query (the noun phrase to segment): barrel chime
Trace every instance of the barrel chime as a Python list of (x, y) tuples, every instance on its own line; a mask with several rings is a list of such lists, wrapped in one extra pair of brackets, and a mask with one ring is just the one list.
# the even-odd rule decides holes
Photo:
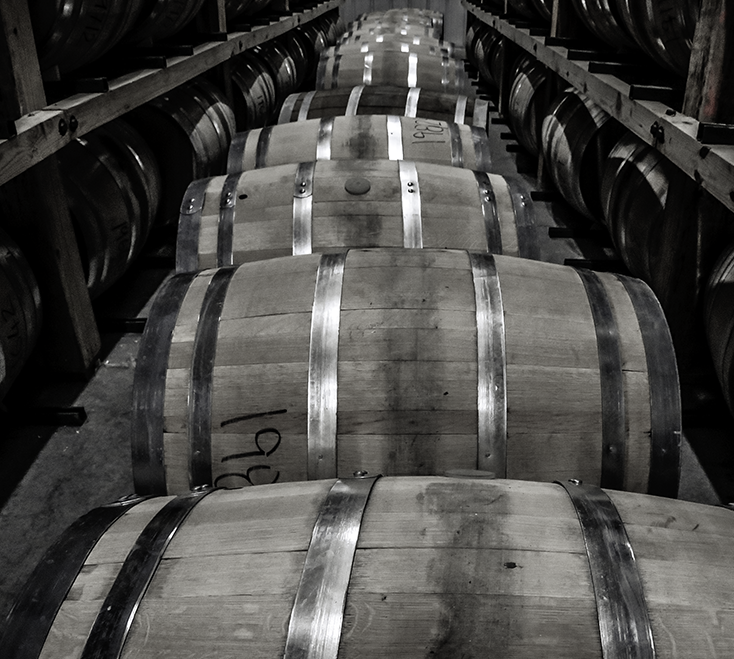
[(638, 279), (544, 262), (533, 240), (532, 202), (520, 182), (493, 173), (486, 133), (488, 106), (475, 95), (451, 44), (441, 41), (441, 15), (413, 8), (360, 16), (335, 48), (322, 52), (315, 90), (286, 97), (277, 124), (252, 127), (232, 139), (226, 175), (193, 180), (180, 206), (176, 272), (156, 296), (143, 337), (135, 373), (132, 434), (136, 495), (87, 513), (58, 541), (26, 586), (0, 645), (6, 656), (133, 657), (405, 657), (501, 655), (511, 657), (714, 657), (734, 644), (731, 601), (734, 522), (731, 511), (663, 498), (678, 494), (680, 407), (674, 355), (665, 320), (648, 286)]

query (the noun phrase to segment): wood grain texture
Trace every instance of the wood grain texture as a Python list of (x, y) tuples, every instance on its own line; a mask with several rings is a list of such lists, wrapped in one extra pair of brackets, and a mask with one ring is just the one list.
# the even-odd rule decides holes
[[(331, 160), (373, 159), (389, 159), (386, 115), (359, 115), (354, 117), (335, 117), (331, 143)], [(451, 141), (447, 122), (412, 118), (400, 117), (402, 139), (403, 159), (447, 165), (452, 165)], [(269, 167), (281, 164), (316, 160), (320, 120), (315, 119), (273, 126), (264, 166)], [(230, 173), (255, 169), (257, 145), (262, 129), (253, 129), (241, 135), (245, 140), (244, 149), (233, 155), (231, 148), (228, 169)], [(477, 161), (470, 128), (463, 124), (458, 124), (463, 154), (462, 168), (481, 170), (485, 167)]]
[[(476, 469), (478, 374), (475, 293), (467, 252), (456, 250), (407, 249), (357, 249), (348, 252), (340, 301), (337, 372), (337, 444), (345, 440), (345, 452), (337, 451), (338, 474), (347, 475), (364, 468), (397, 474), (438, 473), (450, 469)], [(211, 440), (214, 480), (228, 487), (305, 479), (309, 413), (308, 398), (310, 335), (318, 254), (244, 263), (235, 273), (222, 310), (214, 362)], [(504, 309), (508, 431), (508, 474), (514, 477), (548, 480), (574, 477), (599, 483), (602, 460), (602, 393), (596, 330), (585, 289), (578, 274), (572, 268), (497, 255), (496, 261)], [(645, 491), (649, 472), (650, 394), (638, 320), (621, 282), (614, 275), (599, 274), (619, 326), (626, 414), (626, 486)], [(168, 492), (186, 491), (189, 451), (187, 436), (191, 358), (201, 302), (214, 270), (199, 274), (186, 297), (174, 331), (165, 386), (165, 437)]]
[[(382, 478), (377, 481), (365, 510), (348, 588), (339, 654), (343, 659), (380, 657), (481, 656), (490, 648), (512, 659), (594, 659), (602, 657), (594, 594), (584, 541), (574, 507), (566, 493), (557, 485), (507, 480), (432, 477)], [(182, 659), (235, 659), (243, 655), (266, 658), (282, 655), (293, 600), (318, 512), (333, 481), (327, 480), (213, 492), (198, 504), (170, 542), (132, 623), (122, 657), (162, 656), (173, 651)], [(655, 646), (660, 656), (720, 659), (734, 647), (732, 590), (734, 583), (730, 546), (734, 538), (734, 515), (723, 508), (609, 490), (631, 543), (643, 584), (643, 599), (649, 609)], [(77, 657), (116, 571), (150, 516), (170, 499), (162, 497), (137, 505), (113, 525), (91, 554), (54, 623), (41, 657)]]

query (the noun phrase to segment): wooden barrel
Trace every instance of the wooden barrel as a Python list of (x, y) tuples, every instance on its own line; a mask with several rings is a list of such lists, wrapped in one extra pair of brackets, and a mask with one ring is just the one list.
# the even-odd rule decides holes
[(118, 119), (102, 126), (73, 141), (57, 153), (63, 182), (72, 219), (76, 231), (90, 295), (96, 297), (119, 279), (139, 253), (149, 233), (159, 209), (162, 183), (158, 163), (143, 137), (125, 121)]
[(242, 656), (293, 659), (304, 656), (304, 648), (325, 648), (318, 656), (367, 659), (481, 656), (488, 647), (501, 657), (560, 659), (600, 659), (611, 656), (722, 658), (734, 644), (733, 626), (721, 623), (732, 616), (734, 516), (727, 508), (597, 488), (584, 484), (558, 484), (454, 477), (374, 478), (370, 476), (197, 493), (176, 497), (136, 498), (92, 510), (72, 525), (46, 554), (19, 597), (0, 641), (3, 656), (24, 659), (42, 657), (121, 656), (225, 659)]
[(322, 252), (344, 247), (397, 247), (462, 248), (560, 262), (573, 254), (560, 248), (553, 254), (547, 248), (547, 227), (536, 227), (532, 201), (526, 187), (516, 179), (440, 165), (402, 161), (325, 161), (277, 166), (192, 182), (185, 195), (179, 222), (177, 253), (177, 271), (192, 271), (287, 255)]
[(664, 223), (664, 211), (668, 190), (668, 180), (671, 164), (655, 149), (628, 131), (611, 151), (604, 165), (601, 189), (601, 199), (604, 221), (617, 249), (631, 273), (653, 285), (660, 257), (658, 248)]
[(350, 29), (358, 30), (365, 27), (378, 26), (398, 26), (402, 27), (427, 26), (438, 31), (440, 35), (443, 30), (444, 18), (441, 12), (426, 9), (412, 8), (396, 8), (383, 11), (378, 11), (366, 13), (359, 15), (349, 25)]
[(125, 37), (125, 41), (130, 44), (146, 45), (172, 36), (181, 30), (194, 19), (206, 0), (147, 0), (144, 9), (139, 16), (136, 24)]
[(441, 164), (481, 171), (490, 171), (491, 161), (486, 131), (476, 127), (429, 119), (402, 117), (391, 115), (362, 115), (314, 119), (251, 130), (234, 136), (229, 152), (227, 171), (233, 173), (288, 163), (318, 160), (386, 159), (391, 160), (411, 160)]
[(576, 12), (588, 29), (599, 39), (610, 45), (616, 50), (633, 51), (640, 49), (621, 17), (614, 0), (571, 0)]
[(535, 59), (529, 56), (522, 56), (515, 70), (515, 75), (510, 89), (508, 105), (510, 125), (519, 143), (529, 152), (536, 156), (539, 152), (539, 132), (542, 121), (549, 109), (544, 102), (546, 87), (550, 82), (547, 69)]
[(252, 55), (258, 58), (269, 68), (275, 84), (275, 107), (279, 108), (287, 96), (295, 92), (298, 87), (298, 79), (299, 71), (291, 53), (280, 41), (272, 40), (254, 47), (251, 51)]
[(270, 4), (270, 0), (225, 0), (225, 13), (227, 21), (231, 21), (236, 18), (241, 19), (246, 19), (247, 17), (255, 15), (260, 12)]
[(584, 94), (574, 89), (567, 89), (555, 100), (543, 122), (541, 134), (542, 146), (551, 178), (567, 202), (580, 213), (591, 219), (601, 220), (602, 213), (599, 197), (602, 168), (609, 153), (626, 129)]
[(621, 21), (643, 50), (660, 65), (671, 70), (680, 75), (687, 75), (694, 33), (700, 6), (700, 0), (657, 0), (641, 3), (634, 0), (615, 0)]
[(232, 59), (231, 79), (233, 84), (234, 115), (237, 130), (241, 131), (265, 126), (276, 107), (276, 90), (274, 78), (269, 66), (260, 58), (247, 51)]
[(0, 228), (0, 401), (16, 378), (32, 352), (39, 335), (42, 318), (40, 292), (34, 275), (25, 257), (13, 240)]
[(505, 43), (503, 38), (497, 31), (475, 21), (470, 37), (471, 40), (467, 43), (467, 53), (468, 57), (478, 69), (480, 77), (495, 88), (499, 87), (502, 60)]
[(705, 284), (704, 317), (707, 339), (715, 370), (726, 402), (730, 410), (734, 413), (734, 339), (734, 250), (734, 246), (729, 245), (724, 250)]
[(410, 87), (419, 87), (436, 91), (474, 95), (471, 83), (463, 67), (463, 61), (445, 56), (435, 56), (399, 51), (376, 51), (365, 53), (336, 54), (332, 58), (323, 53), (319, 61), (316, 79), (316, 89), (330, 89), (338, 87), (351, 87), (362, 84), (369, 85), (384, 85)]
[(411, 46), (428, 46), (442, 50), (450, 57), (455, 57), (460, 58), (461, 54), (454, 43), (430, 37), (413, 36), (394, 34), (363, 35), (359, 33), (351, 36), (347, 35), (343, 35), (337, 45), (341, 48), (348, 46), (357, 46), (362, 47), (367, 46), (368, 50), (375, 50), (382, 48), (393, 50), (397, 49), (404, 44)]
[(545, 21), (550, 22), (552, 17), (553, 0), (531, 0), (534, 8), (538, 16)]
[(236, 129), (233, 111), (223, 94), (205, 79), (199, 78), (188, 82), (162, 95), (129, 113), (125, 116), (143, 135), (155, 154), (158, 162), (164, 164), (161, 168), (163, 190), (159, 220), (163, 224), (177, 222), (180, 200), (192, 179), (217, 175), (224, 172), (228, 148)]
[(361, 53), (390, 52), (407, 52), (414, 53), (420, 56), (452, 57), (448, 49), (438, 45), (443, 42), (432, 40), (428, 42), (419, 38), (412, 39), (404, 37), (400, 39), (385, 40), (377, 41), (378, 37), (372, 40), (364, 40), (348, 43), (340, 43), (324, 51), (321, 57), (332, 58), (337, 55), (352, 55)]
[(100, 57), (121, 40), (134, 24), (143, 7), (144, 0), (110, 0), (103, 2), (92, 0), (67, 0), (63, 2), (49, 2), (45, 0), (29, 0), (28, 5), (41, 69), (45, 70), (56, 66), (64, 73), (74, 70)]
[(365, 25), (361, 27), (349, 26), (342, 36), (349, 38), (359, 35), (363, 37), (382, 35), (397, 35), (415, 37), (429, 37), (440, 40), (442, 37), (442, 31), (426, 25), (419, 25), (403, 24), (399, 25), (381, 24)]
[(677, 492), (680, 409), (676, 365), (668, 329), (656, 298), (640, 280), (518, 258), (452, 250), (391, 248), (284, 257), (215, 270), (177, 275), (159, 294), (151, 310), (138, 357), (133, 396), (133, 457), (136, 492), (181, 492), (200, 484), (236, 486), (248, 483), (310, 479), (351, 474), (356, 470), (399, 475), (439, 473), (447, 469), (481, 469), (512, 478), (540, 480), (574, 477), (617, 488), (673, 495)]
[(451, 94), (418, 88), (358, 85), (352, 88), (342, 88), (327, 90), (319, 90), (290, 95), (283, 104), (278, 119), (279, 124), (333, 116), (380, 115), (402, 115), (408, 117), (418, 117), (470, 125), (487, 130), (489, 121), (489, 102), (485, 99), (457, 94)]

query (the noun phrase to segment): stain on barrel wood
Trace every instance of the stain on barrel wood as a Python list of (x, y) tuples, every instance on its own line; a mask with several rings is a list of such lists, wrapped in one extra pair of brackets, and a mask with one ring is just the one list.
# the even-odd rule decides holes
[[(348, 506), (329, 502), (333, 490), (346, 484), (330, 480), (284, 484), (231, 491), (216, 491), (198, 499), (162, 551), (147, 588), (125, 632), (123, 656), (162, 656), (173, 648), (178, 659), (222, 659), (249, 654), (267, 657), (283, 656), (301, 576), (309, 574), (310, 561), (321, 558), (325, 575), (315, 574), (309, 581), (317, 593), (335, 565), (320, 548), (330, 532), (342, 541), (357, 540), (352, 561), (334, 597), (346, 597), (343, 619), (333, 630), (316, 624), (301, 642), (316, 643), (328, 632), (336, 636), (339, 657), (381, 658), (396, 654), (411, 659), (432, 656), (474, 656), (488, 646), (502, 656), (556, 659), (600, 659), (635, 648), (647, 659), (650, 645), (614, 645), (615, 637), (602, 633), (605, 609), (616, 611), (617, 639), (641, 634), (661, 657), (719, 658), (734, 645), (731, 625), (721, 624), (732, 616), (734, 516), (724, 508), (608, 490), (596, 490), (594, 501), (576, 503), (560, 485), (485, 479), (428, 477), (378, 478), (364, 504), (363, 517), (353, 515), (349, 537), (337, 534), (337, 522)], [(38, 654), (20, 655), (7, 643), (17, 629), (31, 639), (41, 631), (45, 641), (41, 657), (80, 656), (97, 618), (103, 616), (106, 599), (158, 523), (153, 519), (178, 500), (164, 497), (139, 502), (110, 524), (80, 566), (72, 566), (70, 588), (55, 617), (45, 621), (33, 617), (13, 621), (0, 644), (7, 657), (38, 659)], [(593, 543), (598, 531), (583, 523), (587, 511), (615, 524), (604, 526), (605, 544)], [(604, 578), (620, 568), (613, 555), (617, 546), (625, 553), (625, 571), (600, 594)], [(642, 617), (634, 616), (622, 599), (627, 588), (637, 600)], [(66, 570), (67, 555), (50, 554), (46, 558)], [(609, 574), (598, 574), (600, 559), (609, 563)]]
[[(474, 276), (467, 252), (446, 250), (349, 250), (340, 295), (333, 303), (338, 314), (338, 408), (336, 476), (360, 469), (391, 474), (436, 473), (446, 469), (477, 468), (479, 391), (498, 394), (478, 381), (478, 334)], [(221, 314), (215, 355), (211, 426), (212, 481), (227, 486), (307, 478), (306, 466), (311, 332), (316, 279), (322, 257), (308, 254), (240, 265), (231, 281)], [(501, 302), (490, 323), (502, 320), (505, 350), (496, 357), (504, 362), (507, 399), (491, 403), (507, 409), (506, 474), (514, 478), (545, 479), (578, 475), (592, 483), (601, 482), (604, 445), (599, 335), (583, 280), (573, 268), (504, 256), (494, 256)], [(668, 485), (658, 490), (675, 493), (677, 485), (677, 451), (680, 417), (674, 356), (662, 314), (652, 295), (642, 307), (630, 295), (624, 277), (598, 273), (602, 302), (610, 307), (617, 330), (625, 408), (624, 474), (618, 475), (627, 489), (645, 491), (651, 478), (652, 435), (674, 464), (665, 468)], [(200, 312), (215, 271), (209, 270), (194, 277), (180, 306), (167, 358), (162, 350), (166, 377), (154, 383), (165, 400), (162, 442), (166, 457), (140, 454), (142, 472), (159, 470), (169, 492), (189, 489), (189, 427), (187, 421), (191, 365)], [(674, 407), (657, 411), (651, 404), (659, 387)], [(663, 375), (651, 373), (648, 361), (665, 366)], [(146, 399), (135, 412), (144, 420)], [(150, 440), (141, 436), (134, 439), (144, 447)], [(157, 320), (151, 316), (149, 326), (154, 333)]]
[(486, 131), (477, 127), (430, 119), (403, 117), (395, 115), (357, 115), (305, 120), (301, 122), (271, 126), (239, 133), (233, 138), (228, 157), (227, 171), (231, 173), (295, 162), (323, 160), (382, 159), (430, 162), (481, 171), (491, 171), (491, 158)]

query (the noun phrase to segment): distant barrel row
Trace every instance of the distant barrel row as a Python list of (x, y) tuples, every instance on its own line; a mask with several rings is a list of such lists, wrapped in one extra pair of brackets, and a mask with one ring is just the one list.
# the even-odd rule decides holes
[[(637, 2), (633, 0), (572, 0), (571, 6), (590, 33), (614, 51), (635, 54), (642, 52), (657, 64), (682, 76), (687, 74), (695, 28), (700, 10), (701, 0), (658, 0), (647, 2)], [(542, 20), (550, 23), (553, 3), (548, 0), (508, 0), (509, 13), (532, 20)], [(498, 0), (489, 0), (485, 3), (491, 11), (501, 15), (505, 13), (505, 3)]]

